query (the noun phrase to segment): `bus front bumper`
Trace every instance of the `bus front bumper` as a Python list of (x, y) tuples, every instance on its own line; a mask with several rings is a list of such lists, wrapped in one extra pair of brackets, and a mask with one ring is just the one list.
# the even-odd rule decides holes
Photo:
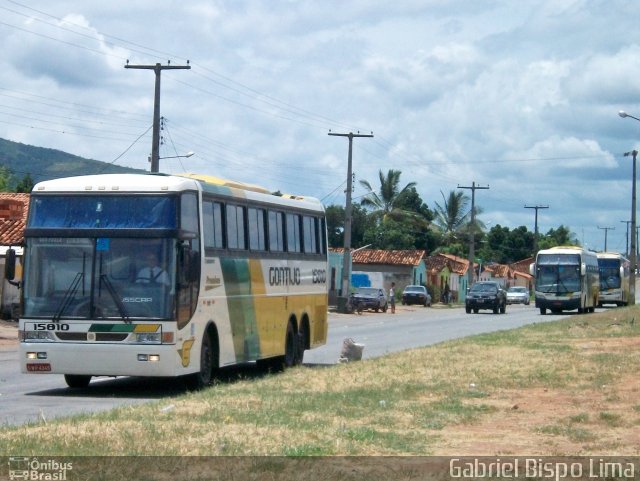
[[(22, 373), (91, 375), (92, 376), (127, 376), (168, 377), (196, 372), (198, 359), (190, 359), (190, 353), (178, 352), (178, 345), (164, 344), (145, 345), (141, 344), (132, 345), (96, 344), (29, 342), (21, 342), (19, 352), (21, 369)], [(186, 369), (183, 366), (182, 359), (188, 360)]]
[(557, 310), (575, 310), (581, 307), (581, 301), (579, 297), (567, 299), (546, 298), (542, 298), (536, 297), (535, 304), (536, 308), (547, 309), (552, 311)]

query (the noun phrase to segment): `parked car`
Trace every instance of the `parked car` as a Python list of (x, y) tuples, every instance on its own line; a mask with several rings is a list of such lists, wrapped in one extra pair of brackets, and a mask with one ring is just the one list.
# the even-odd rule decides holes
[(430, 295), (425, 287), (420, 285), (407, 285), (403, 291), (401, 301), (403, 305), (419, 304), (425, 306), (423, 307), (431, 306), (432, 299)]
[(467, 293), (465, 301), (465, 307), (466, 313), (477, 313), (481, 309), (492, 309), (495, 314), (499, 312), (504, 314), (506, 311), (506, 292), (497, 282), (489, 281), (482, 281), (474, 283)]
[(388, 306), (387, 297), (384, 289), (368, 287), (361, 287), (354, 290), (352, 302), (359, 304), (365, 309), (372, 309), (376, 312), (380, 310), (386, 313)]
[(512, 286), (507, 291), (507, 304), (520, 304), (530, 305), (530, 293), (528, 287), (516, 286)]

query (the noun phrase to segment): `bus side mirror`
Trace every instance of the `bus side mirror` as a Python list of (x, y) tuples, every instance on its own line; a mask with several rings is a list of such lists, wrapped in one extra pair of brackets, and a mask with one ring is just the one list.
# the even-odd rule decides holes
[(624, 279), (625, 277), (625, 269), (623, 265), (621, 265), (619, 269), (619, 274), (621, 279)]
[(531, 263), (529, 267), (529, 271), (531, 276), (535, 277), (536, 271), (536, 265), (535, 263)]
[(586, 274), (586, 263), (582, 263), (581, 265), (581, 269), (580, 270), (581, 276), (585, 276)]
[(15, 278), (16, 262), (16, 251), (10, 247), (6, 252), (5, 257), (5, 267), (4, 276), (6, 280), (11, 281)]

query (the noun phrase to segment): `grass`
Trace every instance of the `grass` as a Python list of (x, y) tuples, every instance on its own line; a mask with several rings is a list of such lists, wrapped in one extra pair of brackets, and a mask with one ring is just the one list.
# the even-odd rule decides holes
[[(640, 327), (630, 320), (640, 315), (640, 306), (591, 315), (572, 316), (562, 321), (529, 325), (515, 330), (486, 334), (369, 360), (326, 368), (299, 367), (278, 375), (256, 376), (234, 382), (223, 382), (199, 392), (190, 392), (138, 406), (15, 427), (5, 427), (0, 430), (0, 451), (6, 455), (132, 455), (319, 456), (459, 454), (467, 446), (480, 446), (469, 433), (481, 431), (486, 436), (495, 435), (497, 443), (510, 434), (537, 447), (541, 454), (602, 454), (613, 442), (602, 433), (613, 431), (618, 438), (633, 434), (640, 423), (640, 406), (636, 395), (626, 408), (620, 406), (626, 395), (620, 391), (626, 380), (635, 378), (640, 367), (640, 354), (637, 348), (624, 349), (624, 343), (640, 338)], [(538, 396), (554, 397), (556, 393), (566, 401), (562, 413), (546, 412), (543, 419), (534, 419), (521, 405)], [(513, 433), (500, 434), (513, 422)], [(585, 405), (585, 400), (599, 398), (596, 404)], [(632, 454), (640, 454), (637, 442)], [(544, 408), (557, 408), (552, 401)]]

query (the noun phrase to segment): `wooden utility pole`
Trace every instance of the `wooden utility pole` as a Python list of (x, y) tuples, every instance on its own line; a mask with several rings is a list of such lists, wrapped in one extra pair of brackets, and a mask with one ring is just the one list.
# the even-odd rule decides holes
[(615, 230), (615, 228), (613, 227), (602, 227), (598, 226), (598, 229), (606, 231), (605, 232), (605, 237), (604, 248), (604, 252), (607, 252), (607, 243), (608, 231), (611, 230)]
[(349, 294), (350, 279), (351, 255), (350, 249), (351, 245), (352, 208), (352, 191), (353, 187), (352, 158), (352, 143), (354, 138), (367, 137), (373, 137), (373, 134), (355, 134), (351, 132), (347, 133), (334, 133), (330, 131), (327, 135), (334, 136), (347, 137), (349, 141), (348, 154), (347, 181), (345, 214), (344, 237), (344, 251), (342, 277), (341, 297), (347, 298)]
[(533, 256), (535, 260), (535, 258), (537, 253), (538, 237), (538, 210), (541, 209), (547, 209), (550, 207), (548, 206), (541, 206), (537, 205), (535, 206), (524, 206), (525, 208), (530, 209), (535, 209), (535, 216), (534, 233), (534, 237)]
[(153, 174), (159, 172), (159, 156), (160, 134), (160, 98), (161, 70), (192, 69), (187, 60), (187, 65), (183, 66), (161, 65), (159, 62), (154, 65), (130, 65), (128, 59), (125, 68), (136, 69), (154, 70), (155, 74), (155, 88), (154, 105), (153, 130), (151, 160), (151, 168), (150, 170)]
[(632, 156), (633, 163), (632, 164), (632, 194), (631, 217), (631, 230), (630, 255), (630, 260), (631, 268), (629, 305), (635, 305), (635, 295), (637, 263), (637, 255), (636, 248), (637, 242), (636, 219), (636, 168), (638, 151), (634, 150), (633, 151), (624, 153), (624, 156)]
[(475, 248), (475, 241), (474, 237), (475, 231), (475, 190), (480, 189), (489, 189), (489, 186), (479, 186), (472, 182), (472, 186), (462, 186), (458, 185), (458, 189), (470, 189), (472, 192), (471, 219), (470, 224), (470, 236), (469, 259), (468, 282), (468, 287), (472, 286), (474, 281), (475, 267), (474, 268)]
[(629, 226), (631, 222), (632, 221), (620, 221), (621, 223), (625, 223), (626, 225), (626, 245), (625, 256), (629, 257)]

